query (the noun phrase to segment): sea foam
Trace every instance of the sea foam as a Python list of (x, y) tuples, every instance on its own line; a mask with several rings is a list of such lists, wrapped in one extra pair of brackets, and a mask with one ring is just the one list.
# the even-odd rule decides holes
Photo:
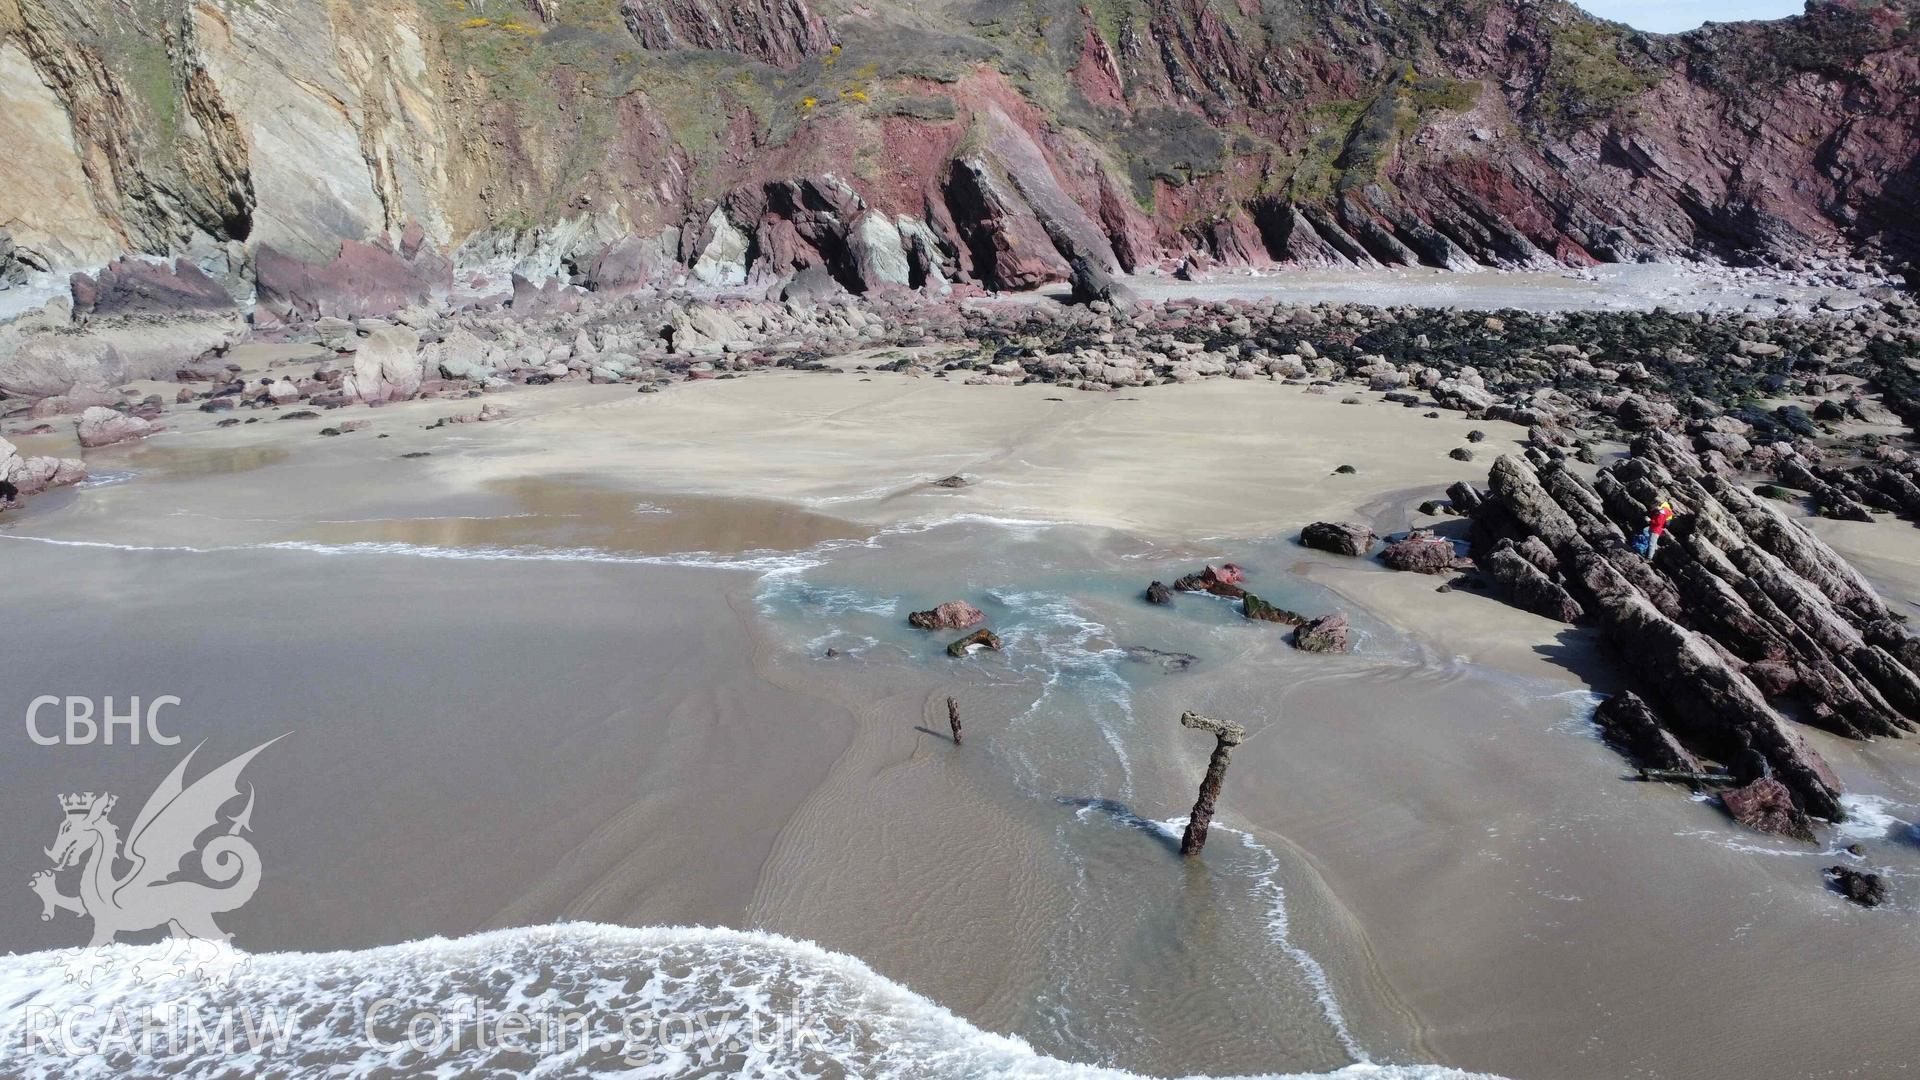
[[(856, 1076), (883, 1078), (1128, 1078), (1135, 1074), (1047, 1057), (1017, 1037), (986, 1032), (848, 955), (771, 933), (694, 927), (632, 928), (579, 923), (501, 931), (348, 952), (258, 954), (228, 987), (205, 986), (184, 978), (134, 979), (135, 964), (159, 957), (161, 945), (130, 947), (88, 988), (65, 979), (72, 949), (0, 958), (0, 1073), (27, 1078), (246, 1074), (359, 1076), (392, 1069), (413, 1075)], [(127, 1020), (180, 1002), (201, 1023), (238, 1015), (235, 1031), (272, 1022), (281, 1026), (267, 1037), (221, 1043), (222, 1053), (207, 1053), (205, 1042), (142, 1036)], [(1317, 1077), (1345, 1080), (1469, 1080), (1478, 1075), (1438, 1066), (1361, 1062)], [(502, 1017), (527, 1017), (530, 1030), (503, 1036)], [(105, 1050), (79, 1057), (66, 1056), (75, 1047)]]

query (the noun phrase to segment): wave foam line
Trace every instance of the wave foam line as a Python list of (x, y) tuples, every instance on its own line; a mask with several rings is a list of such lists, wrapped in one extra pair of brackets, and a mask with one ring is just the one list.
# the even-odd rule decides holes
[[(846, 1074), (900, 1080), (931, 1078), (1002, 1080), (1132, 1080), (1137, 1074), (1048, 1057), (1017, 1037), (985, 1031), (848, 955), (773, 933), (694, 927), (627, 927), (576, 923), (488, 932), (452, 941), (441, 938), (351, 952), (258, 954), (228, 988), (131, 977), (136, 962), (160, 958), (165, 945), (129, 947), (90, 989), (66, 981), (64, 965), (75, 949), (0, 957), (0, 1073), (28, 1078), (193, 1075), (286, 1070), (352, 1076), (403, 1069), (410, 1074), (637, 1075), (751, 1075)], [(74, 1031), (82, 1039), (97, 1038), (112, 1022), (112, 1007), (134, 1010), (188, 1000), (193, 1009), (281, 1010), (293, 1020), (285, 1043), (218, 1060), (172, 1052), (167, 1041), (134, 1059), (117, 1053), (73, 1058), (26, 1039), (29, 1017), (87, 1005), (99, 1011)], [(376, 1001), (458, 1018), (461, 1009), (541, 1015), (586, 1012), (590, 1022), (584, 1044), (528, 1062), (523, 1044), (465, 1038), (417, 1050), (391, 1048), (406, 1036), (396, 1028), (368, 1038), (367, 1015)], [(805, 1044), (789, 1049), (785, 1038), (747, 1046), (634, 1040), (630, 1017), (704, 1013), (732, 1017), (735, 1033), (792, 1017), (810, 1033)], [(1267, 1080), (1499, 1080), (1437, 1065), (1395, 1065), (1363, 1061), (1325, 1074), (1267, 1074)]]
[(63, 539), (0, 533), (0, 538), (58, 546), (131, 552), (205, 555), (257, 551), (298, 552), (326, 556), (395, 556), (464, 561), (588, 562), (621, 565), (649, 565), (756, 571), (763, 573), (791, 573), (821, 565), (835, 542), (798, 552), (778, 552), (761, 549), (732, 555), (701, 551), (654, 555), (623, 554), (594, 548), (500, 547), (451, 547), (400, 542), (362, 541), (334, 544), (306, 541), (283, 541), (203, 547), (187, 545), (134, 545), (100, 541)]

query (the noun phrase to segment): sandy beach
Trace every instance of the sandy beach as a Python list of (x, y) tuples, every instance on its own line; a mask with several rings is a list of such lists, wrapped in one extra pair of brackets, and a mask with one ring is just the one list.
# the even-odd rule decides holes
[[(984, 1031), (1017, 1035), (1041, 1054), (1156, 1075), (1334, 1070), (1358, 1061), (1444, 1065), (1508, 1076), (1802, 1076), (1835, 1064), (1806, 1035), (1844, 1029), (1851, 1069), (1875, 1073), (1907, 1059), (1902, 1006), (1916, 958), (1903, 911), (1859, 912), (1810, 882), (1819, 853), (1737, 833), (1712, 806), (1630, 783), (1586, 722), (1597, 665), (1590, 636), (1414, 575), (1300, 549), (1291, 539), (1305, 521), (1354, 519), (1387, 533), (1421, 521), (1411, 507), (1480, 467), (1446, 456), (1478, 427), (1480, 463), (1513, 449), (1522, 429), (1273, 383), (1226, 381), (1099, 395), (848, 371), (693, 382), (644, 396), (618, 386), (553, 387), (506, 395), (507, 419), (428, 430), (446, 402), (385, 406), (366, 430), (321, 440), (314, 420), (215, 428), (192, 413), (170, 434), (87, 455), (98, 485), (41, 499), (0, 533), (11, 574), (6, 653), (41, 678), (6, 691), (14, 714), (36, 693), (178, 694), (186, 740), (226, 754), (291, 729), (256, 768), (272, 872), (230, 929), (252, 951), (355, 949), (572, 919), (637, 927), (698, 923), (786, 934), (856, 958)], [(1242, 562), (1263, 591), (1312, 610), (1348, 609), (1365, 633), (1353, 657), (1311, 657), (1204, 597), (1159, 613), (1136, 600), (1143, 583), (1224, 559)], [(15, 729), (2, 800), (15, 820), (53, 825), (53, 790), (146, 784), (178, 751), (155, 746), (47, 758)], [(1182, 817), (1207, 748), (1172, 722), (1185, 707), (1241, 718), (1255, 734), (1237, 754), (1214, 862), (1184, 871), (1157, 823)], [(1820, 748), (1875, 811), (1822, 844), (1897, 836), (1916, 803), (1909, 746), (1819, 740)], [(956, 596), (984, 604), (1011, 643), (1007, 653), (951, 662), (902, 614)], [(1906, 525), (1823, 530), (1902, 604), (1916, 599)], [(61, 945), (60, 927), (19, 903), (0, 912), (0, 933), (14, 952)], [(1117, 658), (1135, 643), (1201, 656), (1194, 671), (1163, 675)], [(946, 695), (964, 702), (968, 743), (958, 751), (944, 735)], [(12, 831), (0, 855), (30, 863), (41, 828)]]

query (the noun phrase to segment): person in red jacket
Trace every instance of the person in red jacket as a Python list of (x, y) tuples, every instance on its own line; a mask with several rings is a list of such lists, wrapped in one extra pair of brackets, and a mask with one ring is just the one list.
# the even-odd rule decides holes
[(1650, 517), (1648, 529), (1649, 535), (1646, 554), (1649, 559), (1653, 557), (1659, 543), (1673, 517), (1673, 511), (1669, 502), (1662, 501)]

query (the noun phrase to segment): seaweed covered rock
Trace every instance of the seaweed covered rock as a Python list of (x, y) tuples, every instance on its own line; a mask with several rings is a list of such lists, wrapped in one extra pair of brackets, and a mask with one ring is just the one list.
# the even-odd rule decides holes
[(1347, 617), (1340, 612), (1305, 621), (1295, 628), (1290, 640), (1294, 647), (1303, 651), (1321, 653), (1330, 652), (1343, 653), (1350, 650), (1350, 626)]
[(1242, 593), (1242, 613), (1245, 618), (1254, 621), (1265, 621), (1297, 626), (1307, 622), (1306, 617), (1295, 612), (1274, 605), (1251, 593)]

